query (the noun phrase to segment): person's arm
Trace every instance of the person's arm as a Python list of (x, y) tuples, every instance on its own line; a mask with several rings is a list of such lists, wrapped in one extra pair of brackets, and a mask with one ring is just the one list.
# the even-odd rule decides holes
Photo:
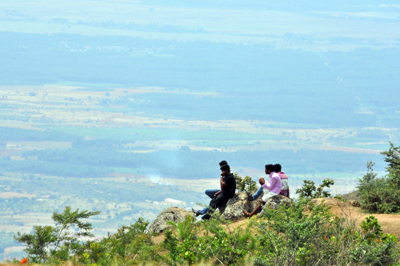
[(261, 185), (260, 187), (256, 193), (252, 196), (253, 198), (253, 200), (255, 200), (261, 195), (263, 191), (263, 187)]
[(219, 191), (214, 194), (214, 198), (215, 197), (219, 194), (220, 194), (222, 190)]
[(223, 176), (221, 176), (220, 180), (220, 184), (221, 190), (227, 185), (224, 180)]
[(263, 188), (265, 188), (269, 190), (271, 190), (275, 185), (277, 181), (275, 177), (272, 177), (270, 180), (270, 182), (266, 182), (263, 186)]

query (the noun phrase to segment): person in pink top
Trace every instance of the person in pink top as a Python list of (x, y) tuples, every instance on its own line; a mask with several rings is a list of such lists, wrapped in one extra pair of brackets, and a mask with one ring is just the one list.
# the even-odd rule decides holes
[(282, 188), (280, 194), (286, 197), (290, 198), (289, 186), (288, 181), (288, 176), (284, 173), (286, 172), (281, 171), (281, 165), (279, 164), (275, 164), (274, 167), (275, 170), (274, 171), (280, 176), (282, 184)]
[(270, 198), (280, 194), (282, 186), (282, 183), (280, 177), (277, 173), (274, 172), (274, 166), (271, 164), (267, 164), (265, 167), (265, 172), (270, 178), (269, 182), (265, 182), (264, 178), (260, 178), (260, 183), (262, 186), (264, 190), (264, 195), (260, 204), (250, 213), (246, 211), (244, 211), (244, 212), (247, 217), (251, 217), (260, 211), (262, 207), (267, 201)]

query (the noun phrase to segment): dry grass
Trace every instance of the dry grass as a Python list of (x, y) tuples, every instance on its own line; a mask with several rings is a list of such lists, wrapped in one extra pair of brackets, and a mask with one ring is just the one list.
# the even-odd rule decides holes
[[(400, 236), (400, 214), (377, 214), (365, 213), (362, 209), (358, 207), (354, 207), (347, 203), (345, 203), (337, 199), (326, 199), (325, 201), (326, 205), (331, 206), (331, 212), (336, 215), (341, 217), (345, 217), (351, 221), (355, 221), (356, 226), (359, 226), (363, 220), (367, 217), (372, 215), (377, 218), (380, 224), (384, 234), (389, 233), (397, 235), (395, 236)], [(348, 194), (352, 194), (351, 197), (356, 198), (356, 191)]]

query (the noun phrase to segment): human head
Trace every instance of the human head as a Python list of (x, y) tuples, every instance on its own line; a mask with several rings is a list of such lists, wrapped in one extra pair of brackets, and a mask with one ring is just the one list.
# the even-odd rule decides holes
[(265, 179), (262, 177), (260, 177), (259, 180), (260, 185), (266, 184), (265, 183)]
[(220, 170), (223, 172), (230, 172), (230, 167), (227, 163), (226, 165), (221, 166)]
[(274, 172), (274, 166), (272, 164), (268, 164), (266, 165), (265, 166), (265, 173), (268, 174), (272, 174), (270, 173)]
[(277, 172), (281, 172), (281, 165), (279, 164), (275, 164), (274, 167), (274, 171)]
[(224, 160), (219, 163), (220, 167), (225, 166), (223, 165), (228, 165), (227, 161)]

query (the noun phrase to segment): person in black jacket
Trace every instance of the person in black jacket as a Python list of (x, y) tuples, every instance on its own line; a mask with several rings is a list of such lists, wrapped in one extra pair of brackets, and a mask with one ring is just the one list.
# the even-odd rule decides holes
[[(213, 199), (221, 189), (219, 188), (215, 189), (215, 188), (213, 189), (209, 189), (205, 190), (205, 194), (211, 199)], [(192, 212), (195, 213), (196, 217), (200, 215), (205, 215), (209, 210), (208, 208), (204, 208), (201, 210), (197, 210), (197, 211), (192, 208)], [(220, 169), (225, 165), (229, 164), (224, 160), (219, 163), (219, 164)]]
[(211, 218), (212, 210), (214, 210), (222, 206), (223, 205), (231, 198), (235, 195), (236, 187), (236, 181), (234, 176), (230, 171), (230, 167), (227, 163), (226, 165), (221, 166), (220, 170), (221, 170), (222, 174), (221, 172), (220, 184), (221, 190), (215, 193), (213, 198), (211, 199), (210, 203), (210, 207), (206, 213), (202, 218), (207, 220)]

